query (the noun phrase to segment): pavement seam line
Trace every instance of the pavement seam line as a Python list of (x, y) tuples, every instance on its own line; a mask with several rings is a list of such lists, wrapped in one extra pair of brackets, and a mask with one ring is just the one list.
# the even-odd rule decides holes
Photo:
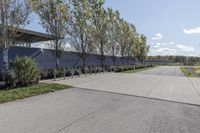
[(192, 81), (188, 78), (187, 77), (188, 80), (191, 84), (193, 88), (196, 92), (200, 98), (200, 93), (199, 92), (196, 88)]
[(155, 84), (152, 88), (147, 94), (147, 95), (144, 96), (148, 97), (158, 85), (163, 78), (162, 76)]
[(114, 92), (109, 91), (97, 90), (86, 88), (82, 88), (78, 87), (78, 88), (75, 87), (74, 89), (78, 89), (90, 91), (99, 92), (111, 94), (114, 94), (127, 96), (139, 98), (143, 98), (148, 99), (161, 101), (173, 103), (175, 103), (187, 105), (200, 107), (200, 105), (198, 104), (184, 102), (169, 100), (163, 99), (150, 97), (144, 96), (135, 95), (131, 94), (122, 93)]
[(106, 106), (107, 104), (108, 106), (108, 103), (104, 105), (89, 113), (73, 121), (61, 129), (56, 132), (56, 133), (60, 133), (74, 124), (78, 122), (91, 115), (95, 113), (99, 110)]

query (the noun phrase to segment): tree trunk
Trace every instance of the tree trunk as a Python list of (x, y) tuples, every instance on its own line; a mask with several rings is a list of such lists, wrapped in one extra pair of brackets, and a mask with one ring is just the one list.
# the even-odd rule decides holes
[(101, 55), (101, 65), (103, 69), (104, 67), (105, 64), (104, 63), (104, 57), (105, 56)]
[(102, 44), (100, 44), (101, 46), (100, 50), (101, 48), (101, 65), (104, 70), (104, 52), (103, 41), (99, 42)]
[(136, 60), (135, 55), (133, 61), (134, 59), (134, 64), (135, 66)]
[(85, 51), (83, 54), (82, 52), (82, 56), (83, 68), (87, 67), (86, 66), (86, 56)]
[(60, 62), (58, 57), (56, 57), (56, 69), (58, 69), (60, 65)]
[(115, 50), (113, 46), (112, 48), (112, 58), (113, 66), (115, 66)]
[(6, 78), (7, 74), (8, 75), (10, 71), (9, 70), (9, 57), (8, 56), (9, 48), (3, 48), (3, 79), (5, 82)]
[(58, 47), (58, 40), (56, 36), (55, 43), (56, 47), (55, 51), (56, 63), (56, 69), (60, 68), (59, 67), (59, 58), (58, 55), (59, 57), (58, 52), (59, 52)]
[(122, 51), (121, 56), (121, 60), (123, 66), (124, 64), (124, 53)]
[(124, 64), (124, 59), (123, 61), (124, 57), (121, 57), (121, 61), (123, 66)]
[(113, 66), (115, 66), (115, 56), (113, 56), (112, 59)]

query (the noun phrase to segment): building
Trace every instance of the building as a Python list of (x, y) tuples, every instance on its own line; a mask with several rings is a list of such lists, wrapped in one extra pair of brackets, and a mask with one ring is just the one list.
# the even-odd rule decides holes
[[(52, 69), (56, 67), (56, 59), (54, 55), (52, 54), (52, 50), (48, 49), (34, 48), (33, 49), (32, 44), (37, 43), (41, 43), (41, 45), (47, 42), (48, 41), (52, 41), (53, 37), (47, 34), (42, 33), (29, 30), (21, 29), (19, 29), (17, 34), (19, 35), (15, 38), (15, 46), (14, 46), (10, 48), (8, 54), (10, 63), (17, 56), (27, 56), (36, 60), (39, 69)], [(65, 51), (60, 59), (60, 67), (65, 68), (80, 67), (83, 65), (82, 61), (79, 56), (80, 54), (75, 52)], [(100, 56), (95, 54), (88, 54), (86, 61), (87, 65), (92, 66), (101, 66)], [(113, 57), (109, 56), (106, 56), (105, 61), (105, 65), (113, 65)], [(0, 67), (2, 70), (3, 66), (3, 52), (1, 48), (0, 55)], [(133, 59), (127, 58), (125, 58), (123, 62), (126, 64), (132, 64), (134, 63)], [(122, 61), (119, 57), (115, 57), (115, 65), (121, 65)]]

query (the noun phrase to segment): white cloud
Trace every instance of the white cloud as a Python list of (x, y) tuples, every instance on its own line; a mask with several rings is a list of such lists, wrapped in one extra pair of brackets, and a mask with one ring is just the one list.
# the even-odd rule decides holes
[(184, 29), (184, 33), (187, 34), (200, 34), (200, 27), (195, 27), (197, 28), (188, 29)]
[(169, 44), (165, 42), (161, 43), (164, 45), (168, 45)]
[(176, 49), (166, 48), (160, 48), (154, 51), (158, 53), (165, 52), (177, 52), (177, 50)]
[(161, 33), (158, 33), (152, 37), (152, 40), (161, 40), (162, 38), (162, 37)]
[(178, 44), (180, 45), (176, 45), (177, 48), (184, 52), (190, 52), (195, 51), (194, 47), (190, 47), (185, 45)]
[(154, 48), (160, 48), (160, 46), (156, 45), (155, 44)]
[(157, 47), (158, 46), (166, 46), (173, 45), (175, 43), (173, 42), (158, 42), (154, 43), (152, 43), (150, 44)]
[(161, 43), (156, 43), (157, 46), (161, 46)]

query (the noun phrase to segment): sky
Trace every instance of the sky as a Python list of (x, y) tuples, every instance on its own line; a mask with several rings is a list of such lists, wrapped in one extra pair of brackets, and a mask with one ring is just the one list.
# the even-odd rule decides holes
[[(196, 56), (200, 56), (200, 0), (106, 0), (105, 8), (111, 7), (115, 10), (119, 10), (121, 17), (130, 23), (134, 24), (137, 28), (138, 32), (145, 35), (147, 38), (147, 42), (150, 46), (150, 50), (149, 55), (175, 55)], [(38, 20), (37, 16), (33, 15), (32, 23), (25, 28), (33, 30), (44, 32), (43, 28), (38, 24)]]

